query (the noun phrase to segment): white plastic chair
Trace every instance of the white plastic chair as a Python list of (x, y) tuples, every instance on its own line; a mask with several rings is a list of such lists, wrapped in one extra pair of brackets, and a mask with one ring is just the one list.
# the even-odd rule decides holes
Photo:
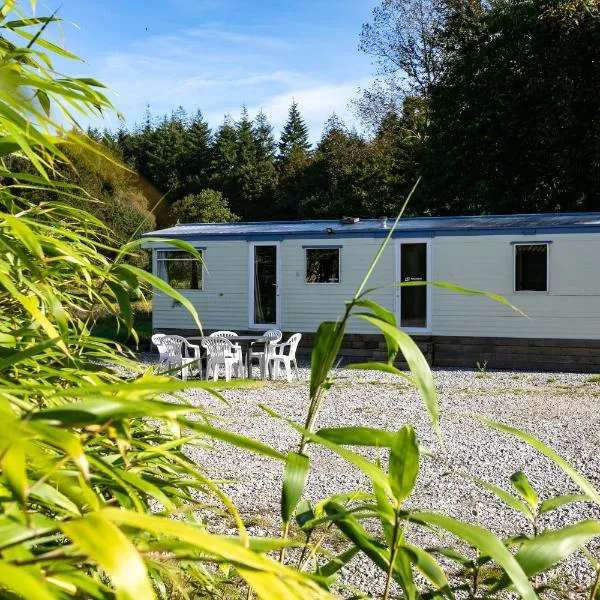
[[(240, 345), (235, 343), (235, 340), (230, 338), (234, 338), (238, 336), (236, 332), (224, 330), (222, 331), (218, 331), (211, 333), (209, 337), (219, 337), (224, 338), (231, 339), (233, 346), (233, 351), (234, 355), (237, 354), (242, 354), (242, 350)], [(243, 361), (243, 356), (242, 359)]]
[(241, 352), (235, 352), (234, 345), (228, 338), (222, 337), (210, 336), (201, 340), (201, 344), (207, 351), (207, 359), (206, 378), (209, 379), (211, 372), (215, 381), (218, 379), (220, 365), (224, 366), (226, 381), (231, 381), (233, 371), (239, 377), (243, 376), (244, 368)]
[(251, 345), (248, 354), (248, 369), (251, 374), (252, 360), (256, 358), (259, 362), (260, 375), (261, 379), (266, 379), (267, 373), (269, 366), (269, 357), (274, 354), (274, 347), (282, 338), (282, 331), (275, 329), (271, 330), (268, 330), (262, 334), (267, 340), (264, 345), (264, 350), (260, 351), (255, 351)]
[(269, 358), (269, 362), (273, 364), (273, 377), (276, 378), (279, 376), (279, 366), (283, 365), (285, 369), (287, 381), (291, 383), (291, 366), (293, 362), (297, 379), (299, 379), (299, 373), (296, 358), (296, 350), (302, 336), (299, 332), (291, 336), (284, 344), (275, 344), (273, 348), (273, 353)]
[(189, 376), (193, 375), (193, 367), (197, 369), (198, 376), (201, 377), (202, 373), (200, 347), (189, 343), (184, 337), (172, 335), (158, 334), (152, 336), (151, 341), (157, 347), (159, 354), (159, 363), (161, 367), (165, 367), (165, 371), (169, 373), (174, 370), (180, 371), (182, 380), (187, 380)]

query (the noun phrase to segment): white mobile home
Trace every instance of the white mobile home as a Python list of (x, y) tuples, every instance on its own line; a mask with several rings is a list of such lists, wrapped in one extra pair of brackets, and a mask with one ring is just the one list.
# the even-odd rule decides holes
[[(371, 297), (396, 314), (401, 327), (417, 337), (434, 366), (471, 366), (487, 360), (489, 368), (556, 369), (586, 371), (600, 371), (600, 213), (411, 218), (401, 220), (369, 281), (369, 287), (382, 287)], [(248, 331), (276, 327), (286, 332), (302, 332), (308, 342), (322, 320), (339, 319), (389, 230), (390, 219), (337, 221), (311, 221), (209, 224), (185, 224), (147, 234), (155, 238), (186, 240), (203, 253), (204, 268), (188, 254), (160, 241), (148, 241), (145, 246), (152, 249), (152, 271), (179, 289), (194, 303), (206, 331), (221, 329)], [(156, 331), (196, 333), (193, 321), (184, 308), (156, 290), (153, 307), (153, 326)], [(380, 354), (385, 344), (366, 321), (351, 320), (342, 354), (351, 359)], [(528, 319), (487, 297), (464, 294), (428, 286), (399, 287), (387, 285), (404, 281), (435, 281), (501, 294), (527, 314)]]

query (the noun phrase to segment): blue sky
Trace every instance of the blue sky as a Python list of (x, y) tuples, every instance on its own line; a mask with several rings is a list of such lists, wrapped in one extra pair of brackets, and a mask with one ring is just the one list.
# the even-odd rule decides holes
[[(286, 116), (290, 102), (295, 98), (311, 130), (311, 139), (318, 139), (324, 122), (333, 110), (353, 126), (353, 116), (348, 104), (359, 88), (370, 84), (373, 68), (368, 57), (358, 51), (358, 38), (362, 23), (368, 20), (377, 0), (262, 0), (145, 0), (64, 0), (60, 12), (63, 19), (76, 23), (79, 29), (65, 24), (60, 35), (62, 43), (70, 50), (85, 58), (87, 64), (70, 68), (70, 74), (87, 74), (99, 79), (114, 91), (114, 101), (129, 125), (142, 120), (147, 102), (154, 114), (162, 115), (181, 105), (191, 112), (200, 108), (213, 127), (221, 123), (225, 112), (237, 119), (242, 105), (246, 105), (252, 117), (262, 107), (278, 132)], [(55, 8), (50, 0), (38, 5), (38, 14), (47, 13)], [(115, 127), (114, 119), (107, 124)]]

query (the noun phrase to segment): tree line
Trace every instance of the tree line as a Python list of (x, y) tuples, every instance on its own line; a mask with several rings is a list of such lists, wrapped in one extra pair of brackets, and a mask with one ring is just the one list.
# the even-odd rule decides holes
[(148, 112), (143, 122), (130, 129), (89, 133), (140, 176), (132, 188), (146, 198), (150, 207), (163, 200), (155, 215), (160, 226), (189, 221), (337, 218), (345, 214), (368, 218), (395, 214), (418, 176), (424, 179), (408, 212), (420, 215), (478, 214), (598, 210), (600, 203), (600, 33), (599, 0), (383, 0), (360, 34), (360, 50), (371, 55), (378, 70), (374, 86), (362, 91), (353, 104), (366, 129), (362, 133), (346, 126), (335, 114), (328, 119), (318, 143), (311, 147), (307, 126), (296, 101), (290, 107), (287, 120), (278, 136), (263, 111), (252, 119), (244, 107), (236, 120), (229, 115), (213, 132), (200, 110), (191, 115), (181, 108), (159, 119)]

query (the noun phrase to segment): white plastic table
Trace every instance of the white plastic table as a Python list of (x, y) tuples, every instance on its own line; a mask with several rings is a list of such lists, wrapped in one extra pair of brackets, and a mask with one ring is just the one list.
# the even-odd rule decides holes
[[(253, 343), (266, 343), (270, 340), (262, 335), (257, 334), (258, 335), (221, 336), (232, 340), (232, 343), (239, 345), (242, 353), (244, 366), (244, 377), (249, 378), (251, 374), (251, 367), (249, 359), (250, 349)], [(196, 337), (186, 337), (187, 341), (200, 343), (204, 339), (208, 339), (209, 336), (198, 336)], [(261, 377), (264, 378), (265, 374), (261, 372)]]

